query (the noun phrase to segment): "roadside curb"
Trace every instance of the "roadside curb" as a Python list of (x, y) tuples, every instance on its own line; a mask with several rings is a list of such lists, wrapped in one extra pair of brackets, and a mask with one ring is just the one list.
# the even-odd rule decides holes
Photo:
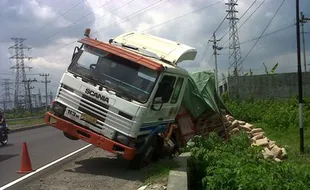
[(45, 127), (49, 125), (45, 123), (42, 124), (40, 124), (29, 126), (23, 127), (15, 129), (10, 129), (10, 128), (9, 126), (10, 131), (8, 132), (11, 133), (22, 131), (33, 129), (40, 128), (41, 127)]
[(168, 178), (167, 190), (187, 190), (188, 188), (188, 178), (187, 169), (188, 171), (187, 165), (187, 161), (191, 154), (190, 152), (186, 152), (179, 155), (180, 156), (176, 158), (176, 160), (180, 165), (180, 167), (179, 167), (174, 170), (170, 170)]

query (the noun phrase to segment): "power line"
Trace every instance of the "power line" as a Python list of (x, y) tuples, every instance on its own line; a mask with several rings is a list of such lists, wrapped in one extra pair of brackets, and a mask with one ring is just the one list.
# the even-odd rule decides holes
[(156, 25), (150, 27), (146, 29), (142, 30), (142, 32), (149, 30), (154, 28), (168, 23), (184, 17), (189, 15), (203, 10), (207, 8), (209, 8), (215, 5), (220, 3), (222, 1), (217, 1), (219, 2), (214, 3), (210, 5), (210, 4), (201, 8), (195, 10), (185, 14), (179, 16), (169, 20), (163, 22)]
[(97, 9), (88, 13), (88, 14), (82, 16), (76, 20), (72, 22), (72, 23), (58, 31), (53, 34), (47, 38), (47, 42), (49, 41), (55, 36), (68, 28), (73, 25), (86, 18), (87, 18), (87, 16), (98, 11), (99, 10), (109, 3), (113, 1), (114, 0), (111, 0), (103, 4)]
[[(212, 39), (213, 35), (208, 39), (207, 44), (203, 52), (205, 52), (204, 56), (203, 56), (201, 61), (202, 63), (208, 50), (210, 46), (209, 40), (210, 41)], [(229, 13), (227, 13), (223, 19), (217, 27), (214, 32), (215, 34), (221, 26), (223, 24)], [(236, 4), (238, 1), (239, 0), (236, 0)], [(218, 4), (216, 3), (212, 5)], [(218, 3), (220, 3), (219, 1)]]
[[(66, 44), (63, 44), (65, 45), (59, 47), (52, 52), (58, 51), (63, 48), (68, 46), (76, 42), (76, 40), (70, 42)], [(111, 11), (103, 16), (101, 17), (103, 17), (109, 14), (109, 13), (113, 13), (112, 12), (117, 10), (125, 6), (134, 1), (135, 0), (130, 0), (132, 1), (128, 2), (125, 4), (117, 8), (112, 11)], [(92, 32), (93, 34), (97, 32), (102, 29), (106, 28), (111, 27), (111, 25), (107, 25), (109, 26), (106, 26), (97, 30), (98, 31)], [(128, 17), (134, 14), (136, 14), (141, 11), (141, 10), (139, 11), (134, 13), (128, 16)], [(154, 4), (158, 3), (160, 1), (162, 0), (157, 1), (157, 2), (152, 4), (151, 6)], [(100, 18), (96, 18), (95, 20), (96, 20)], [(144, 9), (148, 7), (150, 6), (145, 7)], [(116, 24), (118, 24), (117, 22)]]
[(266, 34), (252, 39), (241, 42), (240, 44), (243, 44), (251, 42), (260, 38), (261, 38), (272, 35), (273, 34), (274, 34), (287, 29), (292, 27), (296, 25), (294, 24), (292, 24), (288, 26), (282, 28)]
[(50, 26), (50, 23), (51, 23), (57, 20), (62, 17), (69, 12), (79, 5), (84, 1), (86, 0), (82, 0), (80, 1), (64, 12), (55, 19), (54, 20), (50, 22), (40, 29), (41, 30), (42, 30), (48, 26)]
[[(291, 24), (289, 25), (284, 27), (277, 30), (273, 31), (269, 33), (267, 33), (261, 36), (261, 38), (266, 37), (271, 35), (282, 31), (290, 28), (294, 26), (295, 26), (295, 24)], [(256, 40), (260, 37), (256, 37), (242, 42), (239, 43), (241, 44), (245, 44)], [(225, 49), (229, 48), (229, 46), (225, 46), (225, 47), (222, 48)]]
[(209, 57), (207, 61), (207, 64), (205, 66), (209, 65), (209, 63), (213, 57), (214, 56), (213, 52)]
[[(89, 21), (89, 22), (91, 21), (95, 21), (99, 19), (101, 19), (106, 16), (113, 13), (114, 12), (115, 12), (120, 9), (128, 5), (134, 1), (136, 0), (130, 0), (130, 1), (116, 8), (111, 11), (110, 11), (102, 16), (96, 18)], [(76, 42), (76, 40), (75, 40), (67, 44), (64, 44), (66, 45), (60, 47), (60, 49), (67, 46), (68, 45), (72, 44)], [(38, 47), (45, 45), (49, 40), (50, 42), (50, 39), (48, 39), (54, 36), (50, 36), (45, 43), (44, 43)], [(72, 29), (67, 31), (67, 32), (71, 32), (72, 31), (77, 30), (77, 28), (72, 28)], [(79, 20), (83, 20), (82, 19), (78, 19), (78, 20), (74, 22), (78, 22)], [(66, 26), (65, 30), (67, 28)], [(82, 17), (85, 18), (87, 17)]]
[(107, 30), (107, 29), (117, 25), (133, 17), (141, 14), (146, 12), (147, 11), (148, 11), (156, 7), (151, 7), (154, 5), (160, 2), (162, 0), (160, 0), (147, 6), (132, 14), (131, 14), (128, 16), (119, 21), (115, 22), (114, 23), (104, 27), (100, 28), (94, 32), (92, 33), (96, 33), (100, 31), (101, 30), (105, 30), (103, 29)]
[(262, 5), (265, 1), (266, 0), (263, 0), (259, 5), (251, 14), (239, 27), (239, 30), (252, 16)]
[[(215, 3), (210, 5), (205, 6), (201, 8), (197, 9), (193, 11), (182, 15), (169, 20), (158, 24), (150, 27), (144, 30), (141, 31), (143, 32), (154, 28), (168, 23), (184, 17), (194, 13), (197, 12), (201, 11), (205, 9), (213, 6), (217, 4), (221, 3), (221, 1), (219, 1)], [(201, 61), (199, 62), (202, 62), (204, 60), (206, 52), (207, 52), (210, 46), (209, 41), (208, 41), (206, 46), (203, 52), (204, 54)], [(217, 30), (220, 27), (223, 22), (218, 26)], [(225, 19), (227, 15), (226, 15), (223, 20), (225, 20)]]
[[(69, 12), (79, 5), (84, 1), (86, 0), (82, 0), (80, 1), (79, 2), (75, 4), (67, 10), (62, 13), (55, 19), (54, 19), (43, 26), (40, 28), (36, 30), (39, 31), (43, 30), (48, 26), (50, 26), (50, 24), (62, 17)], [(24, 29), (28, 28), (28, 26), (24, 28)], [(20, 30), (18, 31), (22, 31), (24, 30)], [(34, 34), (36, 33), (31, 33)], [(57, 12), (59, 12), (58, 10)]]
[[(4, 73), (0, 72), (1, 75), (14, 75), (16, 73)], [(27, 73), (27, 75), (40, 75), (38, 74), (31, 74)]]
[[(210, 42), (208, 41), (203, 51), (202, 50), (203, 55), (202, 59), (199, 61), (201, 64), (202, 66), (202, 62), (203, 62), (205, 58), (207, 53), (210, 46)], [(200, 67), (201, 69), (201, 66)]]
[[(54, 52), (58, 51), (63, 48), (68, 46), (76, 42), (76, 40), (72, 41), (57, 48), (52, 52)], [(152, 28), (155, 28), (156, 27), (167, 23), (178, 19), (179, 18), (175, 18), (171, 19), (167, 21), (166, 21), (163, 23), (157, 24), (159, 25), (152, 26)], [(189, 15), (191, 12), (190, 13), (186, 13), (185, 15)], [(195, 10), (196, 12), (200, 10)], [(145, 30), (151, 29), (149, 28)], [(99, 30), (95, 31), (98, 32), (98, 31)], [(179, 16), (180, 17), (183, 15)]]
[(261, 34), (257, 39), (253, 46), (252, 47), (241, 62), (242, 64), (244, 61), (248, 56), (256, 45), (259, 40), (260, 40), (264, 33), (267, 29), (277, 14), (282, 6), (284, 4), (285, 0), (283, 0), (281, 4), (279, 6), (272, 18), (271, 18), (269, 22)]

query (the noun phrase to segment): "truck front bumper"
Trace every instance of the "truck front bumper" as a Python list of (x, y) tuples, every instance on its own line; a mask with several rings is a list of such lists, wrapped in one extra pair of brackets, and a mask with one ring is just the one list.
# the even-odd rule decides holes
[[(136, 151), (136, 149), (135, 149), (114, 141), (103, 136), (81, 127), (54, 115), (50, 112), (46, 112), (45, 117), (45, 122), (50, 125), (71, 135), (75, 137), (83, 140), (98, 147), (115, 154), (121, 155), (127, 160), (131, 160), (134, 158)], [(51, 118), (55, 120), (55, 122), (51, 122)], [(120, 148), (123, 151), (119, 151)]]

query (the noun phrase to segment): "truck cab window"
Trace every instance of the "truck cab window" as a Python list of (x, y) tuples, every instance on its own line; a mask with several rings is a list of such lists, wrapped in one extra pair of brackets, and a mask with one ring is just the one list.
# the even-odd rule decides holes
[[(164, 100), (163, 103), (165, 103), (169, 102), (170, 98), (172, 93), (167, 94), (167, 90), (170, 86), (173, 90), (173, 87), (175, 83), (176, 77), (167, 75), (166, 75), (162, 78), (162, 82), (161, 80), (160, 85), (155, 95), (155, 98), (160, 97)], [(168, 96), (166, 97), (163, 96)]]
[(184, 79), (185, 78), (179, 77), (176, 83), (176, 86), (175, 86), (173, 94), (170, 102), (174, 104), (175, 103), (177, 102), (182, 86)]
[(135, 62), (117, 55), (110, 53), (104, 51), (90, 46), (85, 46), (84, 51), (80, 51), (79, 54), (69, 67), (69, 71), (82, 77), (86, 79), (93, 80), (97, 83), (111, 90), (115, 91), (117, 95), (127, 97), (128, 99), (135, 100), (142, 103), (146, 103), (155, 85), (156, 79), (159, 73)]

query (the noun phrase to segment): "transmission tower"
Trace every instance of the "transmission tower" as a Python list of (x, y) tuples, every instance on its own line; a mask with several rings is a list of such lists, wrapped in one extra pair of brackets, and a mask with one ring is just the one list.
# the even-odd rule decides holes
[(47, 77), (50, 75), (48, 74), (40, 74), (40, 76), (44, 76), (45, 78), (45, 80), (40, 82), (45, 83), (45, 108), (47, 112), (48, 106), (48, 99), (47, 88), (47, 84), (52, 82), (49, 80), (47, 80)]
[(26, 85), (27, 93), (25, 93), (29, 96), (25, 98), (28, 102), (25, 104), (29, 106), (28, 108), (30, 113), (32, 113), (32, 104), (31, 93), (31, 89), (35, 88), (32, 86), (30, 86), (32, 82), (37, 82), (37, 80), (35, 79), (30, 79), (26, 80), (21, 81)]
[[(29, 98), (30, 96), (28, 94), (27, 83), (22, 84), (22, 81), (26, 81), (27, 80), (25, 68), (31, 69), (31, 67), (27, 67), (24, 63), (24, 59), (29, 59), (30, 61), (31, 57), (29, 57), (24, 54), (24, 50), (28, 50), (32, 49), (28, 47), (23, 44), (23, 42), (27, 39), (23, 38), (11, 38), (15, 43), (13, 46), (9, 47), (9, 50), (13, 50), (10, 59), (15, 59), (16, 61), (16, 65), (10, 68), (16, 70), (15, 83), (14, 105), (15, 109), (21, 107), (21, 101), (18, 97), (24, 97), (24, 99), (25, 107), (29, 109), (31, 105), (29, 104), (30, 100)], [(24, 91), (22, 90), (24, 87)]]
[(237, 76), (238, 75), (243, 74), (243, 67), (241, 61), (241, 52), (239, 39), (238, 32), (237, 23), (238, 19), (236, 13), (238, 12), (236, 9), (237, 3), (235, 3), (239, 0), (228, 0), (228, 3), (225, 4), (228, 5), (228, 10), (225, 11), (228, 12), (227, 18), (229, 21), (229, 67), (228, 71), (229, 73), (233, 72), (233, 75)]
[(9, 79), (4, 79), (4, 95), (3, 99), (4, 103), (4, 110), (6, 110), (12, 108), (11, 94), (10, 91), (11, 90), (10, 85)]
[(41, 109), (42, 105), (42, 94), (41, 96), (40, 87), (38, 93), (38, 100), (39, 98), (38, 102), (39, 100), (38, 104)]
[(32, 94), (31, 96), (32, 100), (32, 104), (33, 104), (35, 108), (39, 108), (38, 107), (37, 94)]

